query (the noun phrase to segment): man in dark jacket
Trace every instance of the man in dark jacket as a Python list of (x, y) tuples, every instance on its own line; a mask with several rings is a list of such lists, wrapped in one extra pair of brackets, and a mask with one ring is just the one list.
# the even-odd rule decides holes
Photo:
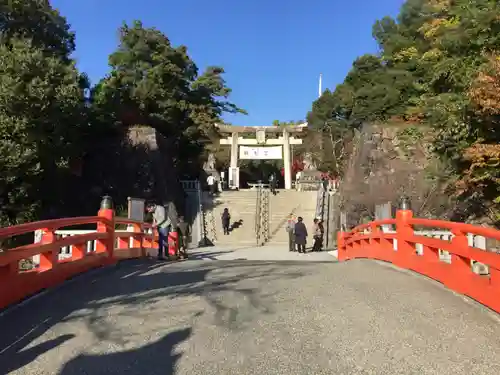
[(276, 180), (276, 176), (273, 171), (273, 173), (270, 174), (269, 179), (270, 190), (273, 195), (275, 195), (277, 194), (276, 189), (277, 182)]
[(307, 234), (307, 229), (304, 223), (303, 224), (303, 219), (302, 217), (298, 217), (298, 221), (295, 225), (294, 231), (295, 237), (295, 241), (299, 253), (305, 253), (306, 251), (305, 247), (306, 247), (308, 232)]

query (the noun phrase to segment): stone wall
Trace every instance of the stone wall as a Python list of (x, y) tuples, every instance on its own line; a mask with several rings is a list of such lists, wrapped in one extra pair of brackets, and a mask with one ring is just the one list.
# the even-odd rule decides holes
[[(175, 155), (171, 155), (170, 141), (153, 128), (144, 126), (135, 126), (128, 129), (127, 138), (131, 145), (138, 150), (137, 157), (142, 159), (142, 166), (150, 175), (150, 182), (152, 185), (149, 198), (163, 204), (170, 202), (174, 202), (179, 213), (184, 212), (184, 204), (185, 196), (179, 178), (179, 174), (175, 167), (173, 160)], [(140, 170), (136, 172), (142, 174)]]
[(375, 206), (389, 201), (396, 205), (403, 195), (409, 197), (412, 202), (412, 206), (419, 215), (437, 217), (442, 216), (432, 206), (440, 193), (427, 179), (428, 168), (433, 161), (427, 147), (426, 130), (410, 126), (398, 124), (385, 125), (365, 124), (355, 135), (350, 156), (348, 160), (343, 182), (340, 190), (341, 202), (348, 213), (348, 218), (351, 225), (372, 220), (375, 214)]

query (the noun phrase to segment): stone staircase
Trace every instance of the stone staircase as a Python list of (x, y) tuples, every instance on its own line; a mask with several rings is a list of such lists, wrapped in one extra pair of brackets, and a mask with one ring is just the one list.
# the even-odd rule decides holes
[[(241, 190), (239, 191), (225, 191), (215, 198), (204, 197), (204, 207), (212, 224), (207, 225), (208, 236), (216, 246), (256, 246), (255, 227), (255, 219), (257, 196), (257, 190)], [(288, 235), (285, 229), (289, 215), (291, 212), (303, 217), (308, 229), (314, 217), (316, 206), (316, 191), (299, 192), (292, 190), (280, 190), (276, 196), (270, 195), (270, 237), (269, 244), (288, 244)], [(241, 222), (241, 225), (236, 225), (228, 236), (223, 234), (221, 220), (221, 214), (226, 207), (230, 210), (232, 224)]]
[[(225, 191), (213, 199), (212, 210), (212, 215), (214, 216), (216, 237), (213, 243), (218, 246), (256, 246), (255, 229), (255, 220), (257, 192), (250, 190), (241, 190), (239, 191)], [(231, 224), (242, 223), (237, 225), (233, 225), (230, 235), (223, 235), (221, 216), (224, 208), (228, 208), (231, 216)]]

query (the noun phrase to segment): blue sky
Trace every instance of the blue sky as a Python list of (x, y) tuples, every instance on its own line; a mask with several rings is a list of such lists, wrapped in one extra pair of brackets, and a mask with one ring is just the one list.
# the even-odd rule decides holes
[(201, 69), (209, 65), (222, 65), (227, 72), (226, 79), (233, 92), (231, 99), (249, 112), (248, 116), (226, 116), (226, 120), (238, 125), (269, 125), (276, 119), (283, 121), (303, 119), (317, 97), (319, 73), (323, 73), (323, 87), (333, 88), (342, 81), (356, 57), (365, 53), (378, 51), (371, 34), (373, 22), (386, 15), (396, 15), (404, 0), (153, 0), (52, 0), (52, 4), (67, 18), (77, 36), (77, 50), (75, 55), (80, 69), (86, 72), (94, 83), (108, 72), (108, 55), (114, 51), (118, 43), (117, 30), (122, 23), (140, 19), (147, 27), (154, 26), (166, 34), (175, 45), (182, 44), (187, 46), (191, 56)]

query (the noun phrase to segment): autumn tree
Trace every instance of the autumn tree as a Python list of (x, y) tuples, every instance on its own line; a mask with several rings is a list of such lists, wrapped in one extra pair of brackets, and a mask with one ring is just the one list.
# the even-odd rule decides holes
[(400, 123), (403, 127), (415, 124), (424, 127), (429, 133), (430, 147), (433, 151), (432, 157), (438, 158), (448, 173), (448, 191), (455, 196), (464, 208), (463, 217), (486, 216), (493, 222), (498, 221), (500, 187), (497, 173), (498, 169), (497, 146), (500, 142), (498, 127), (498, 62), (500, 39), (500, 4), (493, 0), (480, 0), (472, 2), (468, 0), (407, 0), (396, 18), (386, 17), (376, 22), (373, 28), (373, 35), (381, 50), (376, 56), (368, 55), (358, 58), (343, 82), (331, 93), (327, 92), (314, 103), (309, 118), (319, 120), (314, 123), (329, 126), (324, 113), (334, 127), (338, 127), (341, 122), (355, 127), (362, 123)]

